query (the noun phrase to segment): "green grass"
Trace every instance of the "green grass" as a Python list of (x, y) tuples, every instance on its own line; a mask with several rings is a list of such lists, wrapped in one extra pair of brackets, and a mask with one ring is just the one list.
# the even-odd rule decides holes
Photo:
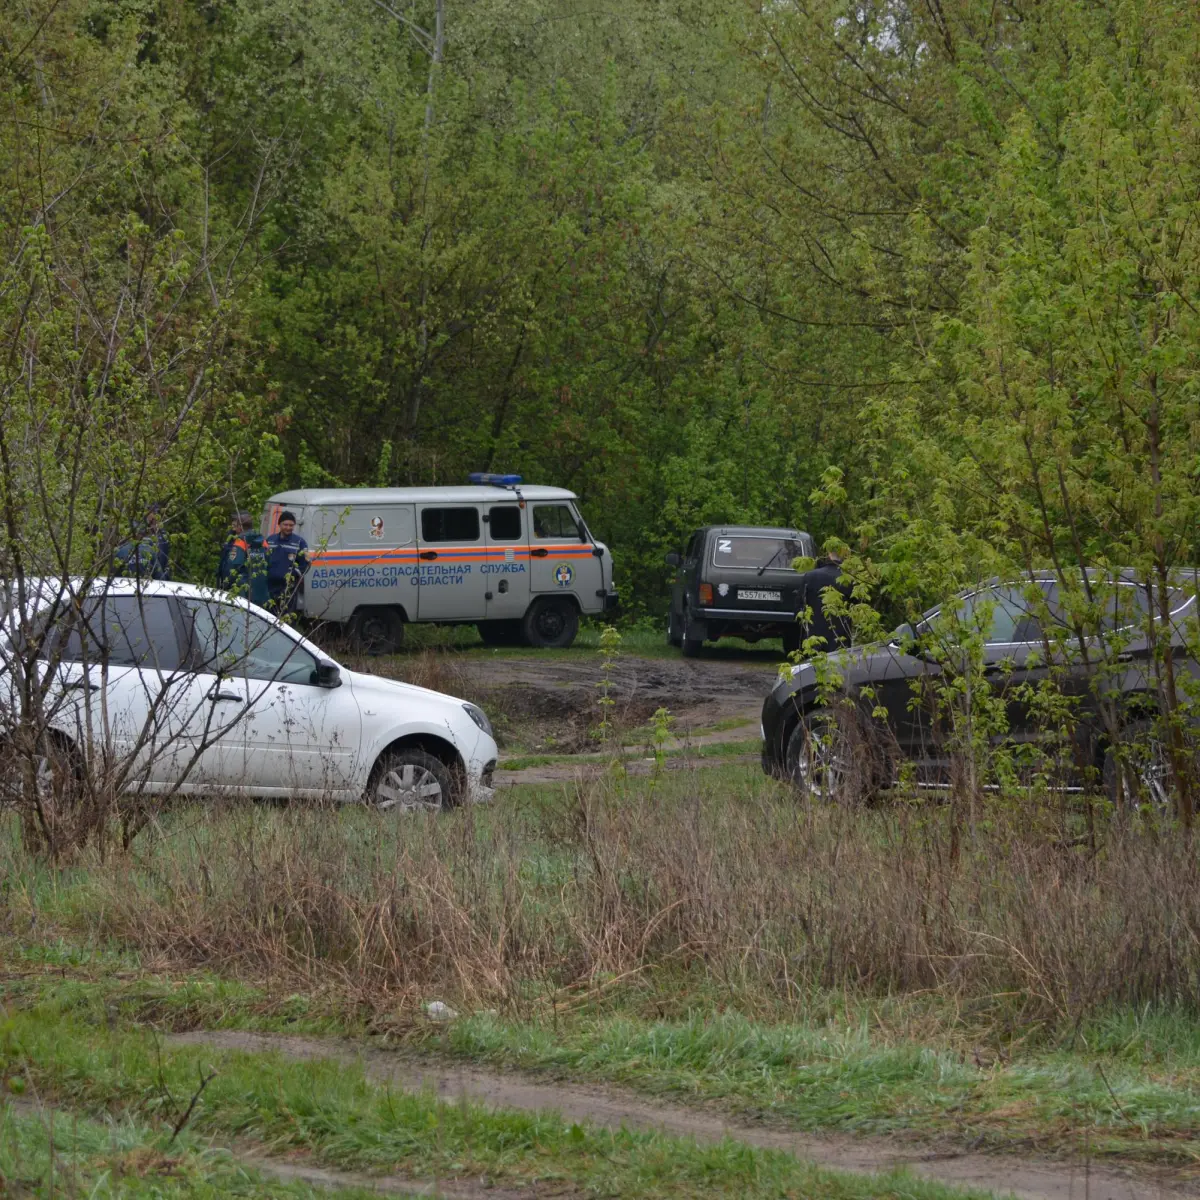
[[(808, 1022), (756, 1022), (732, 1012), (714, 1016), (707, 1010), (675, 1021), (641, 1017), (629, 1011), (561, 1013), (551, 1021), (509, 1021), (492, 1014), (468, 1015), (448, 1027), (401, 1026), (392, 1033), (425, 1052), (535, 1072), (621, 1084), (648, 1095), (716, 1106), (746, 1119), (807, 1131), (918, 1136), (1002, 1150), (1015, 1147), (1142, 1161), (1193, 1162), (1200, 1151), (1200, 1026), (1181, 1011), (1117, 1012), (1094, 1019), (1077, 1030), (1073, 1043), (1004, 1051), (994, 1042), (966, 1048), (961, 1038), (929, 1032), (949, 1016), (931, 999), (851, 1004), (840, 993), (810, 997)], [(138, 971), (133, 956), (49, 954), (8, 945), (4, 950), (11, 972), (0, 985), (0, 992), (16, 1009), (39, 1012), (49, 1024), (174, 1031), (221, 1028), (365, 1037), (364, 1019), (328, 998), (278, 994), (206, 974), (177, 979)]]
[[(1149, 1069), (1144, 1059), (1155, 1033), (1136, 1028), (1119, 1048), (1110, 1042), (1104, 1054), (1051, 1049), (1004, 1062), (990, 1049), (963, 1051), (905, 1042), (887, 1044), (864, 1012), (856, 1023), (761, 1025), (734, 1014), (701, 1015), (679, 1022), (638, 1020), (620, 1016), (559, 1021), (552, 1027), (477, 1016), (458, 1023), (440, 1039), (443, 1049), (472, 1060), (620, 1083), (650, 1094), (716, 1103), (745, 1117), (798, 1129), (877, 1134), (915, 1134), (1002, 1149), (1033, 1142), (1045, 1149), (1159, 1161), (1194, 1162), (1200, 1149), (1200, 1059), (1194, 1022), (1157, 1016), (1176, 1038), (1185, 1030), (1186, 1050)], [(1128, 1032), (1131, 1017), (1113, 1023)]]
[[(242, 1163), (225, 1151), (215, 1150), (186, 1130), (173, 1140), (169, 1131), (124, 1114), (103, 1121), (29, 1104), (18, 1107), (0, 1098), (0, 1195), (55, 1195), (132, 1200), (216, 1200), (229, 1196), (256, 1200), (274, 1197), (306, 1200), (320, 1196), (362, 1200), (379, 1193), (359, 1187), (317, 1189), (302, 1183), (284, 1183)], [(14, 1077), (8, 1084), (19, 1088), (23, 1081)]]
[(190, 1128), (196, 1133), (254, 1139), (280, 1149), (305, 1150), (324, 1163), (367, 1170), (401, 1169), (417, 1177), (487, 1176), (496, 1181), (545, 1181), (598, 1195), (775, 1197), (789, 1193), (824, 1200), (901, 1196), (931, 1200), (961, 1194), (899, 1173), (877, 1177), (857, 1177), (822, 1171), (782, 1153), (754, 1149), (729, 1140), (710, 1146), (654, 1133), (603, 1130), (562, 1121), (556, 1114), (489, 1111), (468, 1103), (444, 1104), (427, 1095), (410, 1095), (372, 1086), (356, 1066), (334, 1061), (290, 1062), (273, 1055), (211, 1052), (202, 1048), (168, 1048), (144, 1033), (120, 1033), (77, 1024), (45, 1010), (11, 1012), (0, 1032), (0, 1059), (5, 1077), (21, 1076), (57, 1103), (85, 1112), (108, 1111), (162, 1128), (174, 1121), (202, 1071), (218, 1068), (194, 1112)]

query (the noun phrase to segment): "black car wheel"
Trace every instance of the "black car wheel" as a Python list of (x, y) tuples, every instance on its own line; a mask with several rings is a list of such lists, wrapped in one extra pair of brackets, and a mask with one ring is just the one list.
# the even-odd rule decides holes
[(702, 633), (699, 637), (690, 616), (690, 610), (684, 610), (683, 627), (681, 638), (682, 655), (689, 658), (699, 656), (702, 650), (704, 639)]
[(785, 748), (784, 765), (786, 777), (806, 799), (823, 802), (847, 802), (855, 799), (853, 762), (848, 738), (834, 714), (817, 712), (798, 722), (789, 736)]
[(1124, 730), (1121, 747), (1109, 747), (1103, 756), (1102, 781), (1106, 796), (1114, 806), (1129, 810), (1146, 806), (1163, 817), (1174, 813), (1174, 799), (1170, 790), (1170, 770), (1166, 748), (1158, 736), (1153, 722), (1145, 721), (1131, 725)]
[(682, 643), (683, 637), (679, 627), (675, 611), (673, 607), (669, 610), (667, 636), (668, 644), (674, 647), (679, 647)]
[(352, 648), (355, 652), (371, 655), (382, 655), (396, 652), (403, 642), (404, 622), (399, 612), (391, 608), (378, 607), (360, 609), (354, 613), (346, 629)]
[(578, 629), (578, 612), (569, 600), (555, 597), (548, 597), (537, 600), (526, 613), (523, 623), (523, 631), (528, 644), (537, 648), (560, 649), (569, 647), (575, 639)]
[(366, 801), (380, 811), (400, 813), (427, 812), (440, 812), (457, 804), (458, 796), (453, 773), (445, 763), (423, 750), (411, 748), (385, 753), (376, 765), (367, 789)]

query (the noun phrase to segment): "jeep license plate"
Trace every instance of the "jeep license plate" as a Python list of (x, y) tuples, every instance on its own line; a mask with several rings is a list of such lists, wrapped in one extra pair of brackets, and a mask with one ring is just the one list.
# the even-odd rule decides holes
[(764, 590), (744, 589), (738, 588), (738, 599), (745, 600), (779, 602), (781, 599), (781, 592), (776, 590)]

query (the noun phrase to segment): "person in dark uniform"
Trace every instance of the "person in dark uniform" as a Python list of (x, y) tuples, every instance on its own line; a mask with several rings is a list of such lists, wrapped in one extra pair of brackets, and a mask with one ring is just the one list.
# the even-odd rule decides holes
[(134, 526), (130, 537), (117, 548), (115, 556), (117, 573), (138, 578), (169, 580), (169, 540), (160, 523), (158, 505), (153, 505), (147, 510), (144, 522)]
[[(852, 628), (849, 616), (826, 613), (823, 595), (826, 589), (833, 588), (848, 601), (852, 595), (849, 581), (843, 581), (840, 555), (829, 553), (826, 557), (818, 560), (813, 569), (802, 574), (800, 616), (803, 638), (823, 638), (817, 648), (826, 652), (849, 645), (852, 639)], [(804, 608), (811, 609), (811, 619), (804, 621)]]
[(281, 615), (292, 609), (297, 589), (308, 567), (307, 553), (308, 547), (304, 538), (295, 531), (295, 515), (289, 511), (283, 511), (280, 515), (278, 532), (267, 537), (264, 546), (267, 562), (266, 576), (270, 607)]
[(219, 586), (245, 596), (254, 604), (266, 607), (270, 600), (267, 578), (267, 558), (264, 537), (255, 529), (252, 515), (244, 510), (233, 515), (230, 535), (222, 548), (218, 571)]

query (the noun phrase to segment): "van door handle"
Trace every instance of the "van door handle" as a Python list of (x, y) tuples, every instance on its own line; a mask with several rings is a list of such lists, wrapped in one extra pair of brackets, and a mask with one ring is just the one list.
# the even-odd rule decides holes
[(85, 691), (89, 693), (93, 693), (101, 690), (99, 685), (93, 683), (88, 680), (77, 680), (68, 683), (64, 686), (64, 690), (69, 691)]
[(423, 560), (432, 560), (438, 558), (437, 552), (431, 551), (424, 551), (419, 554), (419, 558)]
[(545, 558), (549, 552), (544, 548), (535, 548), (530, 551), (531, 557)]
[(244, 702), (245, 698), (241, 694), (220, 690), (215, 690), (209, 693), (210, 698), (214, 703), (219, 702)]
[(604, 551), (602, 547), (592, 547), (592, 555), (598, 558), (603, 557)]

